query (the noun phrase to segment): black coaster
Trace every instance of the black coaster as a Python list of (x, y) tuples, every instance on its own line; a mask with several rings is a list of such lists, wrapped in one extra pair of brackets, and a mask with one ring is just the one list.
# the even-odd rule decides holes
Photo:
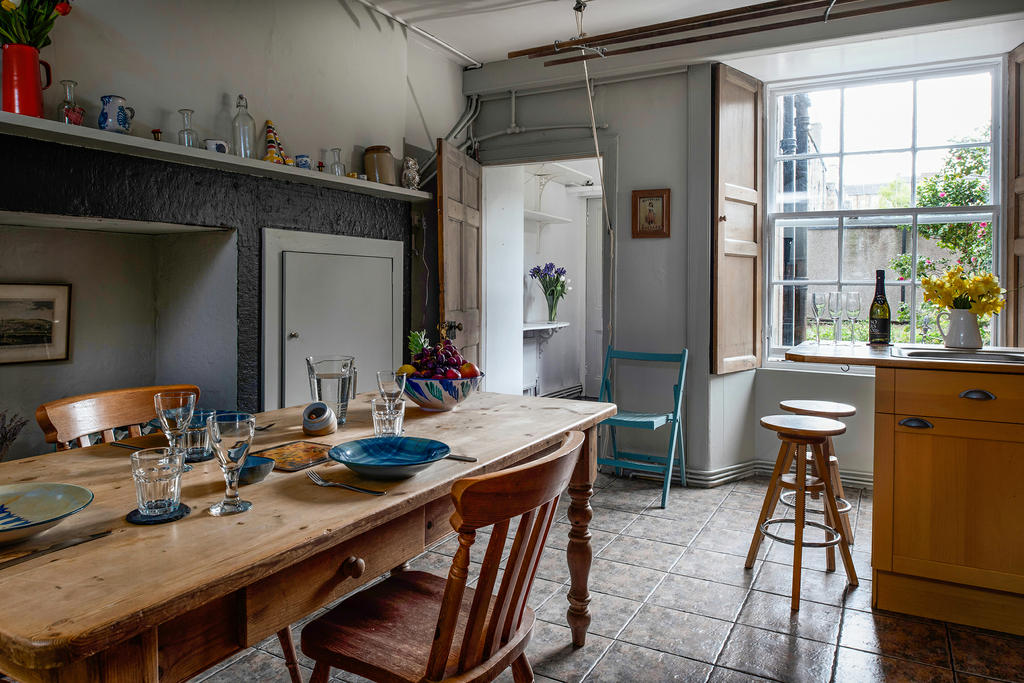
[(191, 512), (191, 508), (187, 505), (180, 502), (178, 508), (173, 512), (163, 515), (142, 515), (136, 508), (126, 515), (126, 521), (133, 524), (142, 525), (152, 525), (173, 522), (181, 519), (185, 517)]
[(198, 457), (188, 456), (185, 457), (185, 462), (191, 464), (205, 462), (214, 459), (215, 455), (211, 452), (206, 455)]

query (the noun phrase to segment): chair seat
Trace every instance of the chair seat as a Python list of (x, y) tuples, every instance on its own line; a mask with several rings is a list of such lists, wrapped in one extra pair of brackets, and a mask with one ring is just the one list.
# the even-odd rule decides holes
[(848, 404), (830, 401), (810, 400), (794, 400), (782, 400), (779, 405), (781, 409), (794, 414), (814, 416), (836, 419), (842, 417), (848, 417), (856, 414), (856, 408)]
[(672, 413), (648, 413), (624, 411), (620, 411), (615, 416), (608, 418), (601, 423), (605, 425), (655, 430), (668, 423), (672, 417)]
[[(423, 572), (409, 571), (394, 574), (386, 580), (352, 596), (305, 627), (301, 635), (301, 649), (307, 656), (335, 667), (378, 681), (401, 683), (416, 683), (424, 679), (447, 579)], [(451, 675), (456, 671), (466, 622), (475, 590), (467, 587), (461, 605), (461, 610), (445, 675)], [(528, 641), (534, 622), (534, 611), (526, 607), (521, 625), (508, 642)]]

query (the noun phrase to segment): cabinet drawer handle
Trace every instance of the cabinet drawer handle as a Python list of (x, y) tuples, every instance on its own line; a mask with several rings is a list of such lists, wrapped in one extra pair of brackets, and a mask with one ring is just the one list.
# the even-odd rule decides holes
[(996, 396), (992, 393), (988, 391), (979, 389), (973, 389), (969, 390), (965, 390), (958, 395), (961, 398), (973, 400), (986, 401), (995, 400)]
[(911, 417), (909, 418), (905, 418), (899, 422), (899, 425), (912, 428), (923, 429), (933, 428), (933, 424), (923, 418)]

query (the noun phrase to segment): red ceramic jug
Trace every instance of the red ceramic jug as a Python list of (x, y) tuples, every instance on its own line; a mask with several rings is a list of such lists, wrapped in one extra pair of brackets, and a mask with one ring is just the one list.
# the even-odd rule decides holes
[[(2, 107), (4, 111), (42, 118), (43, 112), (42, 91), (51, 85), (52, 81), (50, 64), (39, 59), (39, 52), (37, 48), (21, 44), (4, 44), (2, 50)], [(40, 64), (45, 69), (45, 85), (41, 83)]]

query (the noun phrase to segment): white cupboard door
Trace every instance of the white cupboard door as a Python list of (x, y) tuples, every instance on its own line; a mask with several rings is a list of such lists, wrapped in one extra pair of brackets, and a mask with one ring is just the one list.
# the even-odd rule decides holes
[(394, 357), (394, 339), (402, 330), (395, 329), (393, 268), (403, 266), (392, 258), (284, 251), (283, 255), (282, 338), (282, 406), (306, 405), (311, 401), (305, 358), (312, 355), (353, 355), (359, 374), (358, 391), (374, 390), (377, 370), (397, 368), (400, 359)]

